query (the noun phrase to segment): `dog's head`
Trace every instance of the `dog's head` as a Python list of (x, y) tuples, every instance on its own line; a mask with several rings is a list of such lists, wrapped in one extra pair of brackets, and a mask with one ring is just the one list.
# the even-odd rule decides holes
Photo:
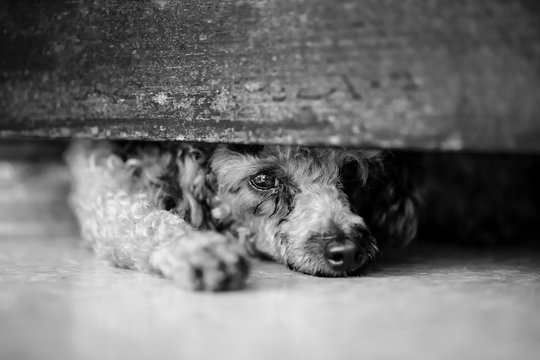
[[(249, 243), (256, 252), (288, 265), (292, 269), (308, 274), (326, 276), (342, 276), (360, 272), (374, 259), (378, 251), (376, 240), (366, 220), (382, 226), (385, 221), (377, 221), (368, 214), (361, 214), (357, 205), (351, 207), (350, 200), (361, 201), (360, 189), (365, 189), (369, 177), (374, 173), (383, 174), (381, 152), (371, 151), (275, 146), (230, 146), (220, 145), (204, 152), (191, 147), (178, 154), (179, 180), (191, 223), (197, 227), (216, 227), (233, 224), (235, 229), (242, 229), (248, 233)], [(416, 221), (405, 225), (403, 231), (410, 231), (410, 227), (416, 225)]]

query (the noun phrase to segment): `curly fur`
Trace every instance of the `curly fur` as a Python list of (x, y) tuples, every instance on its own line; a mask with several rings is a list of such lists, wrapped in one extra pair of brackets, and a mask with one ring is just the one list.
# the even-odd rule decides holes
[[(249, 270), (248, 255), (257, 255), (272, 259), (303, 273), (324, 276), (342, 276), (358, 274), (366, 269), (378, 254), (378, 242), (409, 243), (416, 234), (416, 211), (418, 200), (414, 187), (394, 157), (379, 151), (278, 146), (244, 146), (174, 143), (128, 142), (79, 142), (73, 144), (66, 158), (74, 178), (71, 203), (80, 224), (82, 235), (100, 258), (104, 258), (121, 267), (159, 273), (185, 287), (201, 290), (237, 289), (244, 285)], [(324, 256), (325, 246), (339, 235), (358, 243), (362, 258), (354, 269), (340, 270), (329, 265)], [(263, 190), (253, 186), (252, 179), (257, 174), (266, 174), (275, 181), (275, 186)]]

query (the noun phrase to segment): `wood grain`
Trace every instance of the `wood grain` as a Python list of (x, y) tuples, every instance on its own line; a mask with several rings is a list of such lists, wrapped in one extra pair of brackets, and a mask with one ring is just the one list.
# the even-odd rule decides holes
[(123, 138), (138, 139), (345, 145), (403, 148), (537, 152), (540, 148), (540, 13), (535, 1), (515, 0), (430, 0), (334, 0), (167, 1), (87, 0), (42, 2), (1, 0), (0, 69), (0, 136)]

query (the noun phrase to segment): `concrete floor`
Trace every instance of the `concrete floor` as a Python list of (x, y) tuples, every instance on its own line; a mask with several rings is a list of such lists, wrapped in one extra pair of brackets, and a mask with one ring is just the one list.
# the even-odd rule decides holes
[(377, 272), (363, 278), (329, 279), (311, 277), (291, 272), (283, 267), (268, 263), (256, 263), (248, 289), (237, 292), (214, 294), (184, 292), (159, 277), (114, 268), (94, 260), (90, 254), (79, 248), (75, 238), (12, 238), (0, 238), (0, 359), (183, 359), (398, 359), (537, 359), (540, 353), (540, 255), (539, 251), (501, 249), (494, 251), (471, 249), (440, 248), (414, 249), (403, 258), (396, 258)]

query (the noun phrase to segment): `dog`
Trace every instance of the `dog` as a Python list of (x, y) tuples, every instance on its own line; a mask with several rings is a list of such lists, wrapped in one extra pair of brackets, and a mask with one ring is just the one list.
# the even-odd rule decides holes
[(368, 271), (378, 255), (381, 244), (408, 244), (416, 236), (419, 195), (399, 156), (384, 151), (290, 146), (210, 144), (163, 142), (109, 141), (79, 141), (71, 145), (66, 157), (73, 179), (70, 202), (80, 226), (82, 237), (98, 256), (118, 267), (160, 274), (182, 287), (195, 290), (214, 291), (240, 289), (245, 285), (250, 269), (249, 257), (255, 256), (273, 260), (301, 273), (318, 276), (333, 277), (360, 275)]

